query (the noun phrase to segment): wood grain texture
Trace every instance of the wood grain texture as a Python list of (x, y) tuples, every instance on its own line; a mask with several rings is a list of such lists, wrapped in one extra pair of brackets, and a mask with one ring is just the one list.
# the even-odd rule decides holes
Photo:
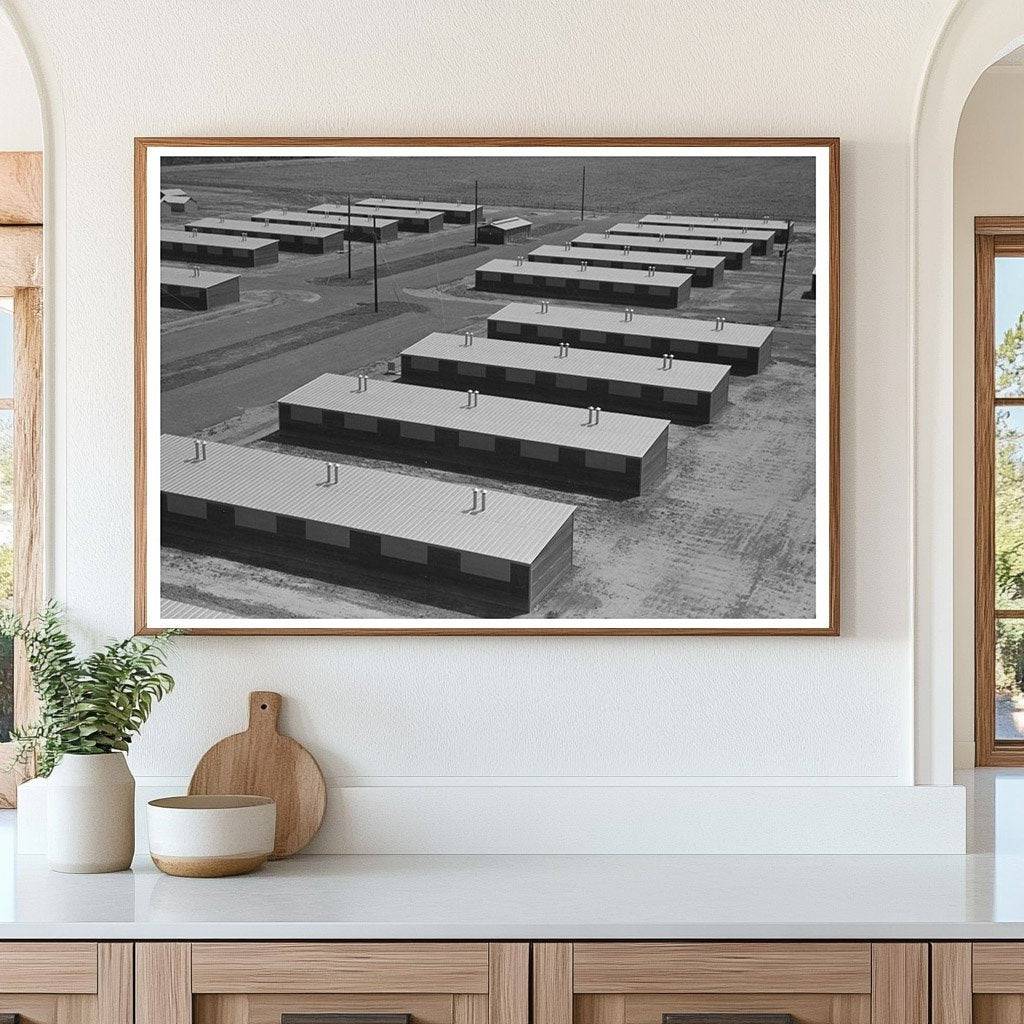
[(0, 294), (11, 295), (18, 288), (40, 288), (43, 283), (43, 229), (37, 226), (0, 226)]
[(832, 997), (831, 1024), (871, 1024), (871, 1017), (872, 1001), (869, 995), (840, 994)]
[(46, 993), (95, 994), (97, 990), (97, 944), (93, 942), (3, 942), (0, 960), (0, 993)]
[(488, 951), (486, 943), (409, 942), (405, 943), (240, 943), (195, 943), (192, 947), (192, 986), (195, 993), (249, 992), (254, 993), (423, 993), (452, 992), (484, 993), (488, 992)]
[(653, 146), (679, 147), (698, 146), (763, 148), (776, 147), (822, 148), (829, 152), (829, 298), (828, 319), (830, 331), (829, 370), (829, 566), (829, 621), (825, 627), (707, 628), (672, 628), (584, 626), (513, 630), (483, 626), (432, 628), (359, 627), (342, 629), (325, 627), (291, 628), (284, 626), (269, 628), (206, 627), (187, 630), (200, 635), (340, 635), (373, 636), (420, 635), (498, 636), (502, 635), (581, 636), (675, 636), (698, 635), (739, 636), (834, 636), (839, 634), (840, 588), (840, 140), (834, 137), (704, 138), (668, 137), (617, 137), (392, 137), (388, 138), (148, 137), (136, 137), (134, 189), (135, 211), (135, 607), (136, 633), (149, 634), (159, 631), (150, 623), (146, 600), (146, 430), (145, 426), (147, 342), (146, 337), (146, 156), (148, 148), (160, 146), (261, 146), (292, 147), (316, 145), (326, 147), (492, 146), (543, 147), (603, 146), (613, 148)]
[(972, 990), (976, 993), (991, 993), (1024, 994), (1024, 943), (1016, 942), (979, 942), (972, 945)]
[(134, 1024), (134, 947), (132, 943), (100, 943), (97, 949), (97, 996), (96, 1017), (98, 1024)]
[(92, 995), (60, 995), (56, 1001), (57, 1015), (57, 1024), (97, 1024), (97, 997)]
[(871, 1024), (929, 1024), (929, 962), (927, 945), (923, 943), (874, 943), (872, 947), (872, 987)]
[[(452, 1024), (488, 1024), (488, 996), (484, 994), (477, 994), (457, 993), (452, 996)], [(422, 1018), (418, 1012), (415, 1016), (416, 1024), (420, 1024)]]
[[(834, 1003), (838, 999), (862, 1000), (870, 1009), (870, 997), (861, 995), (835, 996), (829, 994), (785, 993), (659, 993), (630, 995), (625, 997), (625, 1013), (624, 1024), (662, 1024), (663, 1014), (680, 1013), (719, 1014), (754, 1013), (791, 1014), (802, 1024), (833, 1024)], [(848, 1024), (870, 1024), (866, 1021)]]
[(571, 943), (534, 943), (532, 947), (533, 967), (533, 1015), (532, 1024), (573, 1024), (573, 948)]
[(529, 1024), (530, 1012), (530, 948), (528, 943), (497, 942), (489, 944), (488, 1024)]
[[(196, 996), (193, 1001), (194, 1024), (247, 1024), (250, 1020), (250, 997), (242, 994)], [(281, 1016), (284, 1010), (279, 1010), (273, 1020), (273, 1024), (280, 1024)]]
[(864, 943), (639, 943), (576, 943), (574, 949), (574, 991), (579, 992), (739, 992), (762, 993), (793, 992), (866, 993), (871, 991), (871, 947)]
[(275, 801), (277, 813), (273, 860), (291, 856), (306, 847), (320, 828), (326, 808), (326, 785), (317, 761), (298, 742), (281, 734), (278, 729), (282, 700), (280, 694), (261, 691), (249, 694), (249, 721), (247, 730), (222, 739), (200, 759), (189, 784), (189, 794), (241, 794), (268, 797)]
[(930, 949), (930, 988), (931, 1024), (972, 1024), (973, 1009), (972, 1004), (972, 951), (970, 943), (932, 943)]
[(142, 942), (135, 945), (135, 1024), (192, 1024), (191, 946), (187, 943), (174, 942), (168, 943)]
[(0, 151), (0, 225), (41, 225), (43, 221), (43, 160), (41, 152), (23, 151)]
[(1024, 997), (1019, 995), (1001, 994), (976, 994), (972, 1000), (973, 1024), (1024, 1024)]
[[(241, 995), (202, 995), (196, 997), (197, 1014), (200, 1006), (212, 1005), (224, 1001), (241, 1001), (245, 1003), (247, 1024), (281, 1024), (282, 1017), (287, 1014), (310, 1014), (355, 1013), (369, 1014), (410, 1013), (415, 1024), (453, 1024), (453, 997), (449, 994), (391, 994), (302, 994), (260, 993)], [(486, 1009), (486, 995), (454, 996), (455, 999), (483, 1000)], [(204, 1020), (197, 1019), (196, 1024), (232, 1024), (228, 1021)], [(475, 1024), (488, 1024), (485, 1018)]]
[(626, 1000), (622, 994), (576, 994), (574, 998), (574, 1012), (575, 1024), (625, 1024)]
[(57, 1001), (63, 997), (52, 994), (43, 995), (37, 994), (19, 994), (15, 995), (0, 993), (0, 1023), (7, 1019), (20, 1017), (20, 1024), (57, 1024)]

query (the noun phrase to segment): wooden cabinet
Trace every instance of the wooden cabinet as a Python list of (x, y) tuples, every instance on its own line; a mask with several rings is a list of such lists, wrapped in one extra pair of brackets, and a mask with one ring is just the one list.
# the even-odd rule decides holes
[(669, 1014), (743, 1014), (743, 1024), (757, 1024), (750, 1015), (791, 1014), (797, 1024), (928, 1024), (928, 947), (924, 943), (647, 942), (539, 943), (533, 946), (533, 1024), (663, 1024)]
[(128, 943), (61, 942), (0, 942), (0, 1016), (16, 1015), (23, 1024), (132, 1024), (133, 946)]
[(1024, 942), (977, 942), (973, 943), (935, 943), (931, 945), (932, 969), (932, 1024), (1016, 1024), (1024, 1019)]
[(207, 943), (139, 943), (136, 948), (136, 1024), (281, 1024), (282, 1015), (363, 1014), (409, 1014), (413, 1024), (529, 1024), (529, 947), (527, 943), (443, 942), (349, 943), (286, 942), (211, 942)]

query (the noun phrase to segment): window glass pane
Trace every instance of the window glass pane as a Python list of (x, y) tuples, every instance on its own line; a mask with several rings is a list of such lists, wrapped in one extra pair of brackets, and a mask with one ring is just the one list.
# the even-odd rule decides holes
[(1024, 407), (1003, 407), (996, 409), (995, 438), (995, 603), (997, 609), (1013, 609), (1024, 608)]
[(995, 714), (997, 740), (1024, 740), (1024, 621), (1013, 619), (1001, 619), (996, 621), (996, 658), (995, 662), (996, 702)]
[[(13, 411), (0, 409), (0, 605), (9, 609), (13, 600), (13, 425)], [(13, 647), (10, 641), (0, 637), (0, 742), (7, 741), (13, 722)]]
[(13, 396), (13, 313), (11, 300), (0, 299), (0, 397), (9, 398)]
[(1010, 257), (995, 258), (995, 306), (994, 313), (995, 335), (995, 385), (997, 397), (1024, 397), (1024, 257)]

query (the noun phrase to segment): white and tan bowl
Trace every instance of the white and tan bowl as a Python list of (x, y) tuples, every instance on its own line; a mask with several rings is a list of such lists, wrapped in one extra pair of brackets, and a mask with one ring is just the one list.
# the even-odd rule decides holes
[(221, 877), (248, 873), (260, 867), (270, 857), (274, 846), (276, 821), (275, 801), (264, 797), (240, 795), (198, 795), (156, 799), (149, 802), (147, 812), (150, 852), (154, 865), (167, 874), (186, 877)]

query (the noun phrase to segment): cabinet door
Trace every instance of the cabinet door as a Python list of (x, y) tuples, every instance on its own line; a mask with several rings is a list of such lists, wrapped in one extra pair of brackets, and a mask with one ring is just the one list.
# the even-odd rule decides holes
[(132, 1024), (132, 946), (128, 943), (54, 942), (0, 942), (0, 1018), (12, 1018), (24, 1024)]
[(533, 949), (533, 1024), (928, 1024), (928, 953), (926, 944), (817, 943), (611, 942), (603, 943), (537, 943)]
[(932, 943), (932, 1024), (1008, 1024), (1024, 1020), (1024, 942), (977, 942), (973, 943)]
[(213, 942), (209, 943), (139, 943), (136, 950), (136, 1024), (283, 1024), (322, 1024), (325, 1015), (348, 1015), (333, 1018), (330, 1024), (491, 1024), (528, 1024), (529, 990), (529, 946), (524, 943), (452, 943), (430, 942), (377, 943), (261, 942)]

